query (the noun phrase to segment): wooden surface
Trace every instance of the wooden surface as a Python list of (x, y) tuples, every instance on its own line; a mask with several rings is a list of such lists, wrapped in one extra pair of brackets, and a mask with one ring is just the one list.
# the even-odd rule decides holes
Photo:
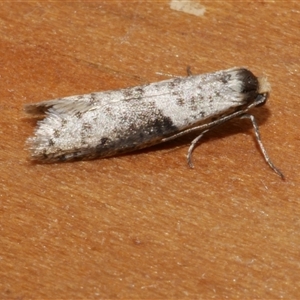
[[(201, 3), (207, 11), (201, 16), (172, 9), (169, 1), (119, 1), (89, 2), (0, 2), (0, 132), (1, 136), (0, 155), (1, 174), (0, 191), (0, 299), (7, 299), (165, 299), (169, 298), (216, 299), (300, 299), (300, 182), (299, 178), (300, 44), (300, 1), (236, 2), (205, 1), (191, 2), (191, 6)], [(247, 120), (235, 120), (209, 133), (194, 152), (195, 170), (188, 169), (185, 157), (192, 135), (139, 152), (113, 158), (92, 161), (46, 165), (31, 164), (24, 142), (33, 132), (36, 122), (24, 114), (22, 108), (24, 104), (59, 97), (138, 85), (185, 74), (188, 64), (195, 74), (246, 65), (257, 75), (267, 75), (272, 85), (272, 93), (267, 105), (253, 111), (259, 122), (263, 141), (271, 158), (287, 177), (285, 183), (266, 165), (255, 143), (251, 126)]]

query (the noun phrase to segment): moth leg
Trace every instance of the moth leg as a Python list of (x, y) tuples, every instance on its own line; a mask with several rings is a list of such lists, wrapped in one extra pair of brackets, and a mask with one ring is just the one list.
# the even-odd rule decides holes
[(283, 179), (284, 179), (284, 175), (283, 174), (272, 162), (263, 145), (260, 134), (258, 125), (254, 116), (249, 114), (245, 114), (240, 117), (242, 119), (250, 119), (250, 120), (252, 123), (254, 129), (256, 140), (264, 157), (264, 158), (267, 163), (274, 171), (276, 173)]
[[(202, 130), (209, 127), (209, 129), (213, 127), (214, 126), (209, 126), (205, 124), (203, 125), (202, 125), (187, 129), (171, 136), (167, 137), (162, 139), (161, 142), (166, 142), (177, 138), (187, 134), (195, 131)], [(207, 131), (206, 129), (205, 133)]]
[(187, 66), (187, 76), (192, 76), (193, 75), (191, 69), (191, 67), (189, 66)]
[(194, 168), (194, 166), (192, 162), (192, 153), (196, 145), (203, 136), (205, 133), (209, 131), (209, 129), (208, 129), (206, 130), (205, 130), (191, 142), (191, 144), (188, 150), (187, 157), (187, 161), (190, 168)]

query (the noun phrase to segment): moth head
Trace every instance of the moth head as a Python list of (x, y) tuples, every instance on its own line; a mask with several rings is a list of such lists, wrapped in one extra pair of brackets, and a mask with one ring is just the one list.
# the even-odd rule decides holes
[(242, 68), (238, 70), (239, 76), (240, 79), (242, 84), (241, 89), (241, 93), (242, 93), (245, 100), (248, 104), (253, 103), (256, 105), (254, 106), (260, 106), (265, 104), (267, 100), (271, 87), (266, 77), (257, 77), (250, 71), (244, 68)]
[(256, 98), (255, 99), (256, 106), (261, 106), (265, 104), (269, 96), (269, 94), (271, 90), (271, 86), (266, 77), (265, 76), (263, 77), (258, 77), (258, 94)]

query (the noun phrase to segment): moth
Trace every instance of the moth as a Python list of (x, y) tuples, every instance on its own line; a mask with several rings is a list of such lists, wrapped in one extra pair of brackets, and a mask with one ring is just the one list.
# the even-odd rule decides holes
[(192, 158), (192, 153), (196, 145), (206, 132), (234, 118), (248, 119), (252, 122), (257, 142), (266, 162), (277, 174), (283, 178), (283, 174), (271, 161), (262, 143), (257, 122), (254, 116), (248, 113), (253, 107), (264, 105), (267, 101), (270, 90), (270, 85), (265, 77), (257, 77), (248, 68), (234, 68), (205, 74), (180, 77), (149, 84), (117, 90), (99, 92), (62, 98), (25, 105), (25, 111), (30, 115), (42, 115), (44, 118), (38, 122), (34, 135), (27, 140), (32, 159), (41, 162), (58, 162), (79, 159), (91, 159), (111, 156), (147, 147), (174, 139), (191, 132), (198, 131), (198, 136), (191, 142), (187, 155), (188, 166), (193, 167)]

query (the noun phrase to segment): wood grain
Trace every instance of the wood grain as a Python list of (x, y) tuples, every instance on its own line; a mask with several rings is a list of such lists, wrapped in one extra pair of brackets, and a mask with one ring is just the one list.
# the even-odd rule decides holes
[[(0, 155), (1, 174), (0, 189), (0, 298), (5, 299), (164, 299), (169, 298), (300, 299), (300, 240), (299, 119), (300, 103), (298, 93), (300, 89), (300, 3), (295, 1), (251, 2), (200, 1), (206, 10), (202, 17), (170, 9), (170, 1), (119, 1), (42, 2), (0, 2), (0, 132), (1, 136)], [(28, 117), (21, 111), (24, 104), (58, 97), (133, 86), (186, 74), (187, 65), (196, 74), (237, 66), (247, 66), (257, 75), (267, 75), (272, 85), (272, 93), (267, 106), (252, 111), (259, 121), (263, 142), (274, 162), (286, 176), (285, 183), (267, 166), (257, 148), (251, 127), (246, 120), (235, 120), (207, 134), (194, 153), (195, 170), (187, 168), (185, 157), (192, 135), (142, 151), (108, 159), (72, 163), (45, 165), (31, 163), (23, 143), (32, 133), (37, 120)]]

